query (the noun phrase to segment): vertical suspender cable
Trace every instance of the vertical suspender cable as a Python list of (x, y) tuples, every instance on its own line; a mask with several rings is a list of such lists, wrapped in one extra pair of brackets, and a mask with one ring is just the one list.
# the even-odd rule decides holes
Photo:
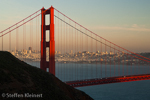
[[(58, 55), (61, 55), (59, 54), (60, 50), (60, 48), (59, 45), (60, 47), (59, 41), (60, 37), (59, 32), (60, 27), (59, 24), (59, 18), (58, 20), (58, 26), (57, 24), (58, 28), (58, 37), (57, 35), (58, 39)], [(60, 79), (60, 68), (62, 67), (59, 66), (60, 64), (58, 62), (58, 67), (57, 66), (58, 70), (58, 76)], [(58, 13), (58, 19), (59, 17), (59, 11)], [(55, 27), (55, 29), (56, 29), (56, 28)]]
[[(91, 63), (92, 63), (93, 52), (92, 45), (92, 40), (94, 39), (91, 39), (91, 55), (90, 59)], [(93, 72), (92, 68), (92, 64), (91, 65), (91, 76), (93, 79), (93, 73), (92, 70)], [(92, 38), (92, 34), (91, 32), (91, 36)]]
[[(68, 29), (67, 31), (68, 28), (66, 23), (66, 58), (68, 54), (67, 55), (68, 51), (68, 47), (67, 38), (68, 40), (67, 36), (68, 32), (67, 33)], [(68, 64), (66, 64), (66, 78), (68, 81)], [(66, 19), (66, 21), (67, 21), (67, 20)], [(67, 60), (66, 59), (66, 61), (67, 61)]]
[(127, 69), (126, 67), (126, 75), (129, 75), (128, 70), (128, 53), (126, 53), (126, 60), (127, 60), (126, 65)]
[[(74, 64), (72, 63), (73, 68), (72, 69), (72, 76), (74, 79)], [(72, 30), (72, 34), (71, 32), (72, 38), (72, 51), (73, 49), (73, 27)], [(73, 54), (72, 52), (72, 58), (73, 56), (74, 52)]]
[(2, 34), (2, 40), (1, 44), (2, 42), (1, 46), (2, 46), (1, 50), (3, 51), (3, 31)]
[(139, 71), (140, 67), (140, 59), (138, 59), (138, 69), (137, 67), (138, 71), (138, 74), (140, 74), (140, 69)]
[[(83, 33), (79, 32), (80, 36), (80, 41), (79, 46), (80, 44), (81, 57), (80, 55), (81, 59), (80, 57), (81, 63), (81, 69), (80, 74), (81, 72), (80, 76), (81, 74), (80, 78), (81, 76), (82, 78), (79, 79), (83, 79), (83, 58), (82, 55), (83, 51), (82, 46), (83, 46), (82, 42), (83, 38), (82, 40), (82, 34)], [(82, 31), (81, 28), (81, 26), (79, 26), (81, 31)], [(80, 70), (80, 69), (79, 68), (79, 70)]]
[[(63, 38), (64, 36), (63, 40), (64, 38), (64, 47), (63, 45), (64, 49), (64, 55), (63, 53), (65, 59), (65, 47), (66, 49), (65, 40), (65, 33), (66, 35), (65, 30), (65, 22), (63, 26), (64, 32)], [(66, 78), (66, 74), (65, 76), (66, 72), (66, 68), (65, 70), (66, 66), (66, 64), (64, 64), (64, 69), (63, 67), (64, 72), (63, 70), (64, 76), (64, 81)], [(64, 17), (64, 22), (65, 20), (65, 15)], [(65, 60), (64, 59), (64, 61), (65, 61)]]
[[(54, 39), (56, 42), (56, 37), (57, 33), (56, 28), (57, 28), (56, 23), (57, 25), (55, 14), (54, 16), (54, 20), (55, 18), (54, 23), (54, 30), (55, 33), (54, 36), (55, 34)], [(57, 74), (57, 68), (55, 63), (55, 76), (58, 77)], [(55, 45), (55, 56), (56, 58), (56, 49), (57, 47)], [(55, 44), (56, 44), (56, 43), (55, 42)], [(56, 60), (57, 59), (55, 59), (55, 60)]]
[(115, 60), (116, 56), (115, 49), (116, 49), (114, 44), (114, 78), (115, 76)]
[(122, 52), (123, 56), (123, 77), (124, 75), (124, 63), (125, 65), (124, 61), (125, 63), (124, 58), (124, 51)]
[[(17, 29), (16, 30), (16, 49), (15, 47), (17, 53), (17, 38), (18, 34), (17, 33)], [(17, 25), (16, 23), (16, 29), (17, 27)]]
[[(133, 60), (132, 55), (131, 58), (131, 75), (133, 75), (133, 65), (132, 67)], [(131, 55), (133, 54), (129, 54)]]
[(106, 39), (105, 41), (105, 79), (106, 77)]
[[(81, 48), (81, 55), (82, 59), (81, 57), (82, 61), (82, 65), (81, 66), (82, 68), (81, 67), (82, 72), (81, 70), (82, 78), (83, 79), (85, 78), (83, 77), (84, 73), (83, 62), (83, 54), (82, 56), (83, 51), (83, 35), (80, 31), (80, 35), (81, 39), (80, 37), (81, 41), (80, 39), (81, 44), (80, 42)], [(80, 28), (81, 32), (82, 30), (81, 29), (81, 25)]]
[(118, 76), (120, 76), (120, 49), (119, 47), (118, 56)]
[[(37, 48), (37, 44), (38, 46), (37, 41), (38, 32), (37, 29), (37, 17), (36, 18), (36, 26), (35, 24), (36, 28), (36, 34), (35, 32), (36, 36), (36, 55), (37, 55), (37, 50), (38, 52)], [(37, 61), (36, 62), (36, 67), (37, 65)], [(37, 60), (37, 56), (36, 56), (36, 60)], [(37, 13), (35, 14), (37, 15)]]
[[(25, 48), (24, 46), (25, 50), (26, 50), (26, 24), (25, 24), (24, 28), (25, 28), (24, 32), (25, 31), (24, 37), (25, 39), (24, 38), (25, 42), (24, 40), (25, 44), (24, 43)], [(26, 57), (25, 55), (25, 59), (26, 61)], [(24, 52), (26, 53), (27, 51)]]
[[(75, 31), (75, 55), (77, 55), (76, 46), (76, 28)], [(76, 66), (76, 62), (75, 65), (75, 79), (77, 80), (76, 76), (77, 76)], [(76, 27), (76, 22), (75, 24), (75, 29)], [(75, 57), (76, 59), (77, 62), (77, 57)]]
[(110, 44), (110, 50), (109, 54), (110, 66), (110, 78), (111, 76), (111, 54), (112, 56), (111, 47), (111, 42)]
[(101, 60), (100, 58), (101, 64), (101, 79), (103, 75), (102, 74), (102, 60), (103, 62), (102, 55), (102, 37), (101, 40)]
[[(23, 40), (22, 44), (23, 43), (22, 47), (23, 45), (22, 50), (23, 54), (25, 52), (24, 47), (24, 33), (25, 35), (24, 30), (24, 24), (23, 25), (23, 35), (22, 39), (23, 37), (22, 42)], [(24, 19), (23, 22), (24, 23)], [(24, 59), (23, 58), (23, 60), (24, 60)]]
[(9, 36), (9, 49), (11, 53), (11, 32), (9, 27), (9, 33), (10, 31)]
[(60, 77), (62, 80), (62, 61), (61, 63), (62, 59), (62, 21), (60, 21), (60, 29), (61, 27), (60, 32), (60, 56), (61, 58), (60, 63), (61, 61), (60, 68)]
[[(30, 29), (29, 32), (30, 30), (29, 34), (30, 40), (29, 45), (31, 48), (31, 22), (30, 20), (30, 24), (29, 27)], [(31, 20), (31, 17), (30, 18)]]
[[(78, 49), (78, 31), (76, 31), (76, 41), (77, 39), (76, 47), (77, 57), (78, 59), (79, 58), (78, 53), (79, 52)], [(76, 73), (77, 79), (78, 81), (78, 65), (76, 65), (76, 71), (77, 69)], [(78, 60), (77, 58), (77, 63), (78, 61)], [(77, 28), (76, 27), (76, 29), (77, 29)]]
[[(18, 28), (15, 30), (17, 31), (16, 34), (16, 50), (18, 53), (18, 48), (19, 50), (18, 45), (19, 40), (18, 39), (19, 35), (18, 32)], [(17, 24), (16, 26), (18, 27)]]
[[(69, 49), (68, 49), (70, 51), (71, 50), (71, 46), (70, 46), (71, 41), (69, 41), (71, 39), (71, 36), (70, 33), (72, 32), (70, 31), (70, 26), (67, 27), (69, 28), (69, 32), (68, 32), (68, 45), (69, 45)], [(70, 75), (71, 73), (70, 72), (72, 71), (70, 70), (70, 66), (68, 66), (68, 77), (69, 77), (69, 81), (70, 81)], [(71, 56), (71, 51), (69, 55), (69, 58)], [(70, 24), (70, 20), (69, 20), (69, 25), (72, 25)], [(68, 52), (69, 53), (69, 52)]]
[[(87, 59), (87, 63), (88, 61), (88, 36), (87, 39), (87, 54), (86, 52)], [(89, 74), (88, 72), (88, 69), (89, 65), (87, 68), (87, 79)], [(86, 29), (86, 33), (87, 35), (87, 31)]]
[(97, 35), (96, 37), (96, 79), (97, 77), (97, 60), (98, 62), (97, 57), (98, 52), (99, 53), (97, 49)]

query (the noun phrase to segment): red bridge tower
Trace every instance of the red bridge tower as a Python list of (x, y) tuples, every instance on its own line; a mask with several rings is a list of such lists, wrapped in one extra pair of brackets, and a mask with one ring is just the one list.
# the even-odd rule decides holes
[[(45, 10), (44, 6), (41, 10), (41, 14), (42, 12), (41, 17), (41, 57), (40, 68), (46, 71), (46, 68), (49, 68), (49, 72), (53, 74), (54, 76), (55, 74), (55, 47), (54, 32), (54, 9), (51, 5), (50, 9), (46, 10)], [(45, 25), (45, 15), (48, 15), (46, 14), (50, 14), (50, 25)], [(46, 47), (49, 47), (49, 61), (46, 61)], [(49, 37), (49, 41), (46, 41), (46, 30), (49, 30), (49, 35), (50, 33)]]

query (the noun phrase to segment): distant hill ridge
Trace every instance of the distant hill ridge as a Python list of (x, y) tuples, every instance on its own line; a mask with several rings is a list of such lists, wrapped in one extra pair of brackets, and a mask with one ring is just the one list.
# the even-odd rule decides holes
[[(48, 100), (93, 100), (92, 98), (83, 92), (65, 84), (65, 83), (62, 82), (57, 78), (55, 76), (40, 69), (32, 66), (22, 61), (21, 61), (12, 55), (11, 54), (11, 53), (4, 51), (0, 51), (0, 100), (6, 99), (11, 98), (9, 99), (15, 98), (15, 100), (19, 99), (23, 100), (27, 100), (31, 98), (37, 100), (35, 99)], [(9, 95), (15, 97), (8, 97)], [(25, 97), (25, 95), (27, 96), (27, 95), (31, 97)], [(16, 97), (19, 95), (21, 97)]]

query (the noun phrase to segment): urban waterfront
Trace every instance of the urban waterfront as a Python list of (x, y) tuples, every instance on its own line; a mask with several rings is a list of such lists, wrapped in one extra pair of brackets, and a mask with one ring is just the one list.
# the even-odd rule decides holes
[[(142, 65), (149, 64), (143, 60), (145, 59), (143, 59), (141, 60), (137, 54), (147, 56), (149, 59), (150, 57), (150, 53), (138, 53), (136, 54), (126, 53), (123, 51), (115, 52), (109, 51), (111, 52), (102, 52), (98, 51), (94, 52), (84, 51), (73, 52), (73, 50), (69, 51), (71, 52), (62, 53), (59, 51), (55, 51), (55, 62), (66, 63), (84, 63), (88, 64), (92, 63), (97, 64), (117, 64), (115, 65), (124, 64), (131, 65), (138, 64)], [(23, 50), (12, 50), (8, 52), (10, 52), (16, 57), (22, 60), (23, 60), (40, 61), (41, 59), (40, 51), (38, 50), (32, 50), (31, 46), (30, 48), (29, 46), (29, 50), (21, 49)], [(49, 52), (47, 49), (46, 54), (46, 60), (49, 61)]]
[[(150, 85), (150, 80), (145, 80), (141, 81), (128, 82), (120, 83), (116, 83), (110, 84), (98, 85), (92, 86), (78, 87), (77, 89), (81, 90), (88, 94), (89, 95), (95, 100), (126, 100), (149, 100), (150, 98), (150, 91), (149, 93), (150, 88), (149, 83)], [(69, 66), (75, 67), (74, 66), (78, 64), (72, 63), (68, 63), (67, 65), (62, 63), (56, 63), (56, 75), (59, 79), (64, 80), (66, 80), (61, 77), (64, 76), (70, 76), (66, 73), (68, 72), (63, 72), (64, 71), (63, 69), (66, 69), (66, 71)], [(39, 68), (40, 67), (40, 63), (39, 62), (35, 62), (29, 61), (27, 63), (35, 66)], [(77, 65), (86, 66), (90, 66), (88, 67), (94, 66), (92, 67), (98, 66), (95, 64), (79, 64)], [(62, 69), (62, 73), (60, 74), (64, 73), (64, 75), (59, 75), (60, 70), (57, 70), (58, 66), (64, 68)], [(146, 71), (148, 67), (141, 67), (140, 71), (141, 70)], [(103, 75), (104, 76), (105, 76), (104, 71), (102, 71)], [(74, 75), (76, 74), (74, 73), (73, 73)], [(80, 77), (75, 77), (78, 78)], [(90, 76), (92, 75), (88, 75)], [(92, 77), (88, 77), (90, 78)]]

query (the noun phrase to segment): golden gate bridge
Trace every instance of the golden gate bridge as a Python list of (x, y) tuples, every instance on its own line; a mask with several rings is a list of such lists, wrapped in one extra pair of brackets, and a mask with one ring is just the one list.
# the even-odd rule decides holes
[[(40, 68), (45, 71), (49, 70), (49, 72), (57, 77), (63, 81), (67, 84), (74, 87), (94, 85), (101, 84), (106, 84), (110, 83), (123, 82), (143, 80), (147, 80), (150, 79), (150, 58), (145, 57), (141, 55), (130, 51), (122, 47), (115, 44), (93, 32), (81, 25), (64, 14), (55, 8), (51, 6), (51, 7), (47, 9), (43, 8), (30, 15), (17, 23), (0, 32), (0, 36), (1, 42), (0, 46), (2, 51), (5, 50), (10, 51), (13, 55), (22, 60), (26, 62), (30, 61), (34, 61), (36, 62), (40, 61)], [(26, 49), (30, 46), (30, 50)]]

